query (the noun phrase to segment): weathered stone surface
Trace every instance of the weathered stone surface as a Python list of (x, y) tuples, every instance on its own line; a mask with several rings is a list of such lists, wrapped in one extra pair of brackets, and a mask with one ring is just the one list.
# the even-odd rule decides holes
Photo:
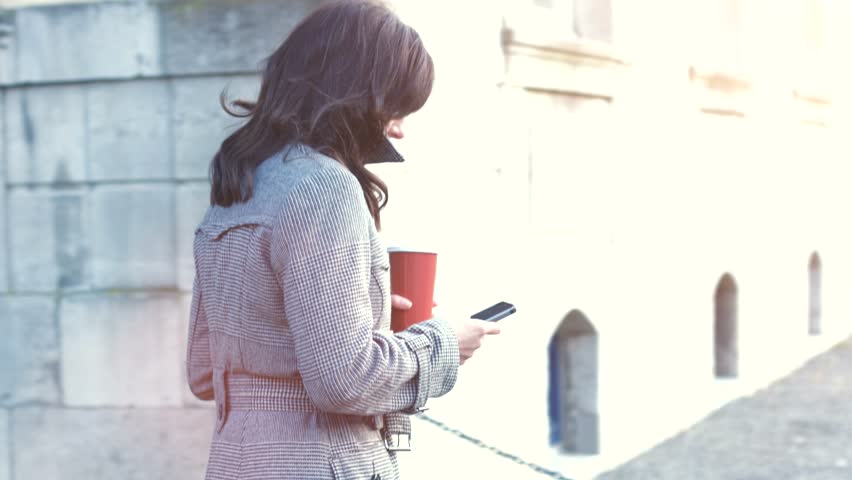
[(12, 480), (11, 472), (12, 464), (11, 451), (12, 453), (12, 440), (9, 435), (9, 425), (10, 411), (5, 409), (0, 409), (0, 480)]
[[(6, 179), (5, 175), (6, 169), (5, 144), (5, 115), (0, 115), (0, 293), (6, 292), (9, 287), (8, 281), (9, 275), (7, 254), (8, 255), (7, 233), (6, 226), (7, 218), (5, 205), (6, 199)], [(5, 91), (0, 90), (0, 111), (5, 111)], [(0, 63), (0, 69), (2, 69), (2, 63)]]
[(562, 364), (562, 402), (560, 415), (561, 445), (568, 452), (584, 454), (599, 454), (599, 420), (597, 400), (597, 335), (583, 335), (559, 340), (562, 344), (561, 360)]
[(89, 286), (89, 241), (87, 223), (87, 199), (82, 189), (55, 190), (33, 190), (15, 189), (9, 194), (9, 213), (10, 263), (12, 283), (10, 287), (18, 291), (53, 291), (57, 289), (79, 289)]
[(180, 405), (180, 391), (178, 317), (180, 309), (177, 295), (172, 293), (128, 293), (124, 294), (87, 294), (70, 296), (62, 300), (61, 311), (62, 378), (66, 404), (78, 406), (135, 405), (147, 406)]
[(184, 291), (191, 291), (195, 273), (193, 246), (195, 228), (200, 223), (205, 212), (209, 205), (210, 186), (206, 183), (188, 183), (178, 187), (177, 191), (178, 259), (178, 287)]
[(17, 59), (18, 70), (16, 77), (16, 82), (34, 82), (110, 78), (125, 78), (160, 74), (159, 24), (156, 7), (145, 2), (111, 3), (106, 2), (77, 5), (48, 6), (21, 10), (16, 13)]
[(164, 68), (168, 74), (235, 72), (253, 72), (258, 70), (259, 64), (277, 48), (299, 21), (320, 4), (320, 0), (290, 0), (285, 4), (272, 0), (210, 0), (203, 2), (177, 2), (160, 6), (163, 37), (162, 50)]
[(181, 310), (178, 333), (180, 341), (180, 351), (181, 389), (183, 404), (186, 406), (211, 406), (213, 402), (200, 400), (194, 396), (188, 386), (186, 379), (186, 349), (187, 345), (192, 296), (191, 294), (182, 294), (180, 299), (181, 305)]
[(4, 112), (6, 127), (8, 181), (14, 183), (36, 183), (79, 181), (85, 179), (85, 107), (83, 87), (76, 85), (12, 89), (7, 90)]
[(0, 85), (10, 84), (15, 77), (15, 67), (16, 45), (14, 30), (15, 19), (14, 18), (14, 13), (10, 12), (0, 12)]
[(133, 186), (107, 186), (96, 188), (93, 193), (92, 243), (93, 247), (93, 284), (99, 288), (172, 288), (176, 285), (175, 224), (175, 200), (174, 187), (169, 185), (137, 185)]
[[(59, 344), (56, 327), (56, 309), (54, 299), (46, 296), (2, 296), (0, 300), (0, 321), (4, 333), (0, 337), (0, 406), (14, 406), (33, 402), (44, 403), (58, 403), (60, 399), (59, 360)], [(6, 431), (0, 430), (0, 436)]]
[(164, 80), (90, 84), (87, 88), (87, 103), (88, 107), (87, 124), (89, 173), (92, 180), (156, 179), (168, 178), (172, 175), (171, 144), (169, 132), (169, 101), (168, 84)]
[(145, 409), (82, 409), (24, 408), (14, 411), (15, 436), (14, 447), (16, 479), (58, 480), (75, 479), (116, 479), (139, 480), (162, 479), (200, 479), (204, 476), (215, 417), (213, 409), (189, 409), (167, 408)]
[(227, 88), (227, 95), (230, 100), (241, 99), (252, 100), (256, 99), (260, 81), (258, 76), (235, 76), (231, 77), (197, 78), (178, 79), (174, 80), (174, 113), (173, 124), (175, 147), (175, 171), (178, 178), (207, 179), (210, 161), (227, 135), (244, 121), (226, 114), (221, 107), (219, 100), (221, 92)]

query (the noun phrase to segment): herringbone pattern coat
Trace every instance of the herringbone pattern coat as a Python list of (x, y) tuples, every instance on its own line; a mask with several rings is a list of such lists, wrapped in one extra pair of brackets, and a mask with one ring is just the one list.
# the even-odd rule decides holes
[(446, 394), (455, 384), (459, 359), (458, 345), (451, 327), (442, 319), (431, 319), (396, 335), (390, 332), (389, 262), (356, 179), (343, 165), (303, 145), (295, 145), (263, 162), (255, 172), (253, 197), (247, 202), (226, 207), (211, 206), (196, 231), (194, 250), (196, 266), (186, 360), (188, 385), (197, 398), (216, 401), (217, 419), (213, 430), (206, 479), (347, 479), (398, 479), (396, 452), (387, 450), (382, 435), (411, 431), (408, 415), (420, 410), (428, 398)]

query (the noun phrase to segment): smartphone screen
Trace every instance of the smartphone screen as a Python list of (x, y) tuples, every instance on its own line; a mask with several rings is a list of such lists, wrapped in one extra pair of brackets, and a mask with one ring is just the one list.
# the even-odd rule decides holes
[(516, 308), (512, 304), (505, 302), (500, 302), (479, 312), (474, 315), (470, 318), (488, 321), (497, 321), (510, 315), (516, 312)]

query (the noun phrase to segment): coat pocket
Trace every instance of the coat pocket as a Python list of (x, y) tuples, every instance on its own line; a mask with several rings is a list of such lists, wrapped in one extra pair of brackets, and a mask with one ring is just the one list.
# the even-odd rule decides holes
[(399, 480), (397, 460), (394, 452), (389, 452), (382, 441), (378, 441), (363, 445), (358, 450), (337, 455), (331, 461), (333, 474), (336, 480)]
[(373, 316), (376, 328), (381, 329), (389, 325), (390, 319), (390, 268), (387, 258), (378, 257), (374, 257), (371, 266), (371, 275), (370, 294)]
[(228, 397), (226, 385), (226, 377), (227, 373), (225, 368), (221, 367), (215, 367), (213, 370), (213, 380), (214, 398), (216, 406), (216, 413), (217, 417), (216, 422), (216, 432), (220, 432), (224, 426), (227, 419), (229, 407), (228, 402)]

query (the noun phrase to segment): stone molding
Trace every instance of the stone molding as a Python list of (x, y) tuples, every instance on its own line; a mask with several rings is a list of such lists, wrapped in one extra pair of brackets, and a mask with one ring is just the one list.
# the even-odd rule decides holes
[(810, 90), (799, 88), (794, 88), (792, 94), (795, 114), (797, 120), (807, 124), (822, 127), (826, 127), (831, 122), (831, 118), (834, 112), (830, 96), (827, 91)]
[(823, 127), (831, 123), (834, 113), (833, 102), (835, 94), (832, 90), (833, 83), (837, 75), (825, 62), (813, 62), (809, 68), (804, 69), (796, 80), (795, 85), (791, 92), (797, 119), (804, 123)]
[(694, 64), (689, 67), (689, 80), (694, 93), (697, 108), (708, 113), (741, 117), (747, 114), (749, 96), (753, 89), (753, 83), (749, 75), (743, 72), (738, 72), (709, 65)]
[(505, 84), (529, 89), (550, 91), (610, 99), (617, 95), (628, 63), (624, 56), (609, 43), (579, 38), (544, 28), (537, 29), (534, 25), (527, 25), (519, 22), (513, 23), (506, 20), (501, 33), (503, 50), (505, 57)]

